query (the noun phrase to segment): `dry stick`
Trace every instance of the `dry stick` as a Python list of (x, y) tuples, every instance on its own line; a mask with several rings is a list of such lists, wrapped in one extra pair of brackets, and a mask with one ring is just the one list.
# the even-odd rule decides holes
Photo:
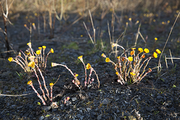
[(169, 51), (171, 59), (172, 64), (174, 65), (171, 52), (169, 48)]
[[(2, 11), (2, 17), (3, 17), (4, 27), (5, 29), (3, 33), (5, 38), (5, 42), (6, 44), (5, 45), (6, 45), (6, 48), (8, 52), (10, 50), (9, 41), (8, 41), (8, 37), (7, 37), (7, 25), (6, 25), (6, 20), (7, 18), (5, 18), (5, 14), (4, 14), (3, 8), (1, 2), (0, 2), (1, 11)], [(7, 11), (6, 10), (7, 14), (6, 14), (6, 17), (7, 17), (8, 13), (7, 3), (6, 3), (6, 9)], [(9, 53), (6, 54), (9, 55)], [(6, 1), (7, 2), (7, 1)]]
[(165, 61), (167, 70), (168, 68), (168, 67), (166, 55), (165, 56)]
[(159, 68), (161, 67), (161, 58), (165, 48), (169, 39), (173, 29), (175, 25), (180, 14), (180, 12), (179, 12), (173, 24), (173, 26), (172, 26), (167, 39), (164, 46), (159, 58), (158, 67), (159, 65), (158, 70), (158, 72), (160, 72)]
[(43, 96), (46, 102), (47, 99), (45, 95), (44, 90), (42, 88), (41, 83), (37, 74), (36, 70), (34, 69), (33, 69), (37, 78), (37, 80), (39, 84), (39, 86), (43, 94)]
[(36, 66), (43, 80), (44, 86), (44, 87), (46, 90), (47, 94), (46, 94), (49, 99), (49, 92), (46, 86), (46, 84), (45, 79), (41, 71), (37, 65)]
[(89, 9), (89, 13), (91, 22), (93, 28), (94, 38), (94, 42), (96, 45), (96, 41), (95, 34), (96, 36), (95, 32), (96, 34), (96, 29), (94, 27), (92, 16), (90, 11)]
[(100, 82), (98, 76), (98, 75), (94, 69), (92, 68), (96, 76), (98, 83), (98, 89), (100, 86)]
[(33, 94), (35, 94), (34, 91), (33, 93), (25, 94), (15, 95), (3, 94), (0, 93), (0, 96), (4, 96), (13, 97), (25, 96)]
[(30, 86), (31, 86), (37, 95), (41, 100), (44, 106), (45, 105), (46, 105), (45, 101), (43, 99), (34, 87), (32, 83)]
[(83, 24), (87, 32), (90, 39), (93, 44), (94, 44), (94, 42), (88, 30), (87, 31), (87, 27), (85, 23), (83, 21)]

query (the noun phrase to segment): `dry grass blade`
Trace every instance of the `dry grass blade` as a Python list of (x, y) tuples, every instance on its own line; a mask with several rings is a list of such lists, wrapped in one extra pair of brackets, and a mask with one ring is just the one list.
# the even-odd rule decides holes
[(94, 42), (89, 32), (85, 23), (83, 21), (83, 24), (87, 32), (90, 39), (93, 44), (94, 44)]
[(173, 24), (173, 26), (172, 26), (167, 39), (164, 46), (159, 58), (158, 66), (159, 66), (158, 69), (159, 74), (160, 72), (160, 68), (159, 67), (161, 67), (161, 58), (163, 53), (168, 41), (169, 41), (170, 36), (172, 33), (174, 27), (176, 23), (178, 18), (179, 18), (180, 12), (179, 12)]

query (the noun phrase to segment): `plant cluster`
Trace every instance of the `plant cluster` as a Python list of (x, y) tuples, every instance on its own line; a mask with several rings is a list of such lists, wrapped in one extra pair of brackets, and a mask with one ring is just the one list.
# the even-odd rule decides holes
[[(150, 53), (148, 48), (142, 49), (144, 48), (138, 48), (136, 52), (136, 48), (131, 48), (131, 50), (128, 55), (125, 49), (121, 46), (115, 43), (111, 45), (113, 46), (111, 47), (119, 47), (123, 49), (124, 53), (120, 56), (117, 57), (117, 63), (113, 62), (109, 57), (107, 57), (103, 52), (101, 56), (107, 59), (104, 61), (112, 63), (114, 66), (115, 72), (116, 70), (116, 76), (117, 74), (118, 78), (117, 82), (121, 83), (122, 85), (127, 84), (132, 84), (140, 82), (146, 75), (152, 71), (152, 70), (150, 67), (147, 71), (146, 69), (149, 62), (152, 58), (157, 58), (158, 56), (161, 52), (159, 49), (155, 49), (157, 50), (150, 56), (146, 58), (146, 54)], [(136, 53), (137, 51), (137, 55)]]
[[(98, 89), (100, 86), (100, 82), (97, 74), (93, 67), (92, 67), (90, 63), (86, 63), (88, 64), (86, 66), (83, 60), (83, 56), (79, 56), (78, 58), (82, 63), (84, 67), (84, 72), (85, 70), (84, 74), (85, 73), (84, 81), (84, 85), (82, 84), (81, 83), (78, 79), (77, 76), (78, 78), (78, 74), (71, 72), (73, 71), (66, 66), (66, 65), (55, 63), (52, 62), (51, 65), (52, 67), (59, 66), (65, 67), (71, 74), (74, 78), (72, 81), (80, 90), (83, 86), (86, 87), (89, 85), (90, 85), (94, 82), (94, 78), (91, 78), (93, 72), (95, 73), (98, 84)], [(87, 74), (87, 70), (89, 70), (89, 77)]]
[[(41, 100), (44, 106), (45, 104), (46, 106), (47, 97), (52, 103), (52, 91), (54, 83), (51, 83), (49, 84), (50, 88), (50, 93), (49, 95), (49, 90), (47, 88), (45, 79), (42, 73), (42, 70), (45, 70), (47, 62), (47, 59), (50, 53), (54, 53), (54, 51), (51, 47), (51, 49), (46, 56), (45, 53), (46, 46), (39, 47), (37, 51), (35, 52), (33, 51), (31, 42), (27, 43), (27, 44), (29, 47), (29, 49), (28, 49), (24, 52), (21, 51), (15, 58), (10, 57), (8, 58), (9, 62), (14, 62), (19, 65), (21, 66), (21, 67), (24, 71), (25, 72), (29, 74), (34, 72), (35, 75), (37, 79), (39, 86), (40, 89), (43, 95), (43, 97), (39, 94), (37, 90), (34, 88), (33, 83), (31, 80), (27, 82), (29, 83), (26, 84), (30, 85), (37, 95)], [(46, 91), (46, 95), (45, 96), (45, 92), (42, 87), (39, 76), (38, 75), (38, 71), (40, 75), (41, 76), (43, 81), (43, 85)], [(24, 57), (21, 56), (21, 52), (24, 56)]]
[(42, 70), (45, 70), (47, 65), (46, 66), (47, 62), (47, 59), (50, 53), (54, 53), (54, 50), (51, 48), (49, 52), (48, 52), (46, 56), (45, 52), (46, 46), (38, 47), (38, 50), (36, 52), (32, 49), (32, 45), (30, 41), (29, 43), (26, 44), (30, 47), (25, 51), (26, 52), (20, 51), (19, 53), (15, 58), (11, 57), (8, 58), (9, 62), (14, 62), (19, 65), (21, 66), (21, 67), (24, 71), (24, 72), (28, 73), (32, 73), (35, 69), (34, 70), (35, 66), (35, 65)]
[[(136, 52), (136, 48), (131, 48), (131, 52), (128, 52), (121, 46), (115, 43), (111, 45), (113, 46), (111, 47), (118, 47), (122, 48), (124, 52), (123, 53), (122, 55), (117, 57), (117, 63), (111, 61), (109, 57), (107, 57), (104, 53), (100, 56), (104, 57), (106, 62), (109, 62), (113, 64), (116, 72), (117, 77), (118, 75), (118, 79), (117, 81), (123, 85), (126, 84), (131, 84), (140, 82), (146, 75), (152, 71), (150, 67), (147, 71), (146, 68), (148, 64), (151, 59), (152, 58), (157, 58), (161, 52), (158, 48), (150, 57), (145, 58), (147, 53), (149, 53), (149, 49), (145, 48), (146, 49), (138, 48)], [(7, 59), (11, 62), (14, 62), (21, 66), (25, 72), (30, 73), (28, 72), (34, 73), (37, 79), (42, 95), (39, 94), (39, 93), (33, 85), (32, 79), (26, 83), (31, 86), (34, 91), (41, 100), (43, 104), (43, 105), (47, 105), (47, 101), (50, 101), (53, 105), (54, 107), (58, 107), (56, 103), (57, 102), (52, 102), (55, 97), (53, 97), (53, 88), (54, 84), (56, 84), (57, 80), (55, 83), (51, 83), (49, 84), (50, 92), (49, 91), (44, 77), (42, 73), (42, 70), (46, 68), (47, 58), (48, 57), (50, 53), (54, 53), (54, 51), (51, 47), (51, 50), (45, 56), (45, 52), (46, 46), (39, 47), (37, 51), (35, 53), (32, 48), (31, 42), (27, 43), (27, 44), (30, 48), (24, 52), (21, 51), (15, 58), (10, 57)], [(90, 86), (91, 86), (95, 79), (92, 76), (93, 72), (95, 74), (98, 85), (98, 89), (100, 86), (100, 82), (97, 74), (93, 67), (92, 67), (90, 63), (85, 64), (83, 60), (83, 56), (82, 55), (77, 58), (82, 62), (84, 69), (84, 81), (82, 84), (78, 79), (78, 74), (75, 73), (69, 68), (66, 65), (52, 62), (50, 67), (60, 66), (65, 67), (71, 74), (74, 78), (72, 81), (79, 89), (86, 88)], [(65, 99), (64, 103), (70, 99), (68, 96), (67, 99)], [(40, 80), (40, 79), (38, 75), (40, 75), (42, 79), (42, 84)], [(21, 52), (25, 56), (23, 57), (21, 56)]]

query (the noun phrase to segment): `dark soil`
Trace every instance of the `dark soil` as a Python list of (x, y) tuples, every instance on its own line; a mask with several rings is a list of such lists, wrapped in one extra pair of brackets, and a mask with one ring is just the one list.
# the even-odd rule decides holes
[[(101, 56), (102, 52), (112, 58), (115, 58), (113, 54), (109, 54), (111, 51), (110, 46), (110, 42), (107, 23), (109, 23), (111, 31), (112, 38), (115, 42), (120, 36), (119, 43), (127, 49), (134, 45), (135, 41), (135, 36), (138, 30), (139, 24), (135, 24), (138, 19), (141, 24), (140, 32), (146, 40), (146, 44), (139, 35), (139, 37), (136, 47), (149, 48), (151, 53), (157, 48), (162, 50), (171, 28), (175, 19), (176, 11), (171, 12), (173, 13), (161, 12), (157, 13), (152, 18), (146, 17), (148, 13), (141, 12), (124, 14), (120, 22), (121, 14), (117, 12), (117, 16), (114, 23), (114, 31), (113, 33), (112, 20), (112, 13), (107, 14), (104, 19), (101, 20), (99, 13), (93, 14), (93, 18), (96, 31), (96, 37), (97, 45), (95, 46), (91, 43), (83, 24), (85, 22), (91, 35), (93, 35), (92, 27), (89, 17), (82, 17), (80, 20), (73, 24), (80, 16), (73, 14), (69, 14), (67, 20), (56, 21), (53, 38), (49, 38), (50, 29), (43, 30), (43, 20), (41, 16), (39, 16), (40, 30), (33, 30), (31, 39), (33, 49), (36, 50), (38, 46), (46, 45), (48, 52), (52, 47), (55, 51), (55, 53), (49, 55), (47, 67), (44, 74), (47, 84), (51, 82), (55, 82), (60, 74), (60, 78), (54, 87), (54, 96), (58, 95), (54, 101), (58, 103), (58, 108), (53, 109), (49, 106), (43, 106), (40, 100), (36, 95), (30, 86), (27, 85), (28, 77), (18, 65), (7, 61), (4, 44), (1, 39), (0, 49), (1, 53), (0, 64), (0, 92), (2, 96), (0, 96), (0, 119), (6, 120), (7, 119), (37, 119), (41, 120), (54, 119), (52, 120), (61, 119), (108, 119), (113, 119), (117, 120), (126, 119), (132, 120), (139, 119), (173, 119), (180, 120), (180, 75), (180, 67), (179, 60), (173, 60), (173, 63), (167, 59), (168, 69), (164, 60), (165, 56), (169, 58), (169, 49), (171, 52), (173, 57), (180, 57), (180, 36), (179, 32), (180, 28), (180, 20), (177, 21), (162, 57), (161, 63), (162, 69), (158, 75), (156, 69), (145, 77), (139, 84), (127, 85), (123, 86), (115, 81), (117, 80), (113, 67), (110, 63), (106, 63)], [(27, 44), (30, 39), (28, 30), (24, 26), (25, 22), (28, 26), (26, 17), (27, 15), (31, 16), (33, 14), (23, 13), (20, 13), (12, 15), (12, 25), (8, 25), (8, 35), (11, 46), (15, 52), (11, 52), (11, 54), (14, 58), (20, 50), (24, 51), (28, 48)], [(83, 83), (84, 72), (83, 66), (77, 59), (79, 55), (83, 55), (85, 63), (91, 63), (92, 66), (96, 71), (99, 77), (101, 85), (98, 89), (96, 80), (90, 88), (80, 90), (72, 83), (73, 77), (64, 67), (50, 67), (50, 63), (53, 62), (65, 64), (74, 72), (79, 74), (78, 78)], [(158, 59), (152, 59), (148, 67), (152, 68), (157, 66), (158, 62)], [(132, 23), (129, 22), (123, 41), (121, 35), (124, 31), (129, 17), (132, 17)], [(30, 21), (38, 25), (37, 17), (34, 16)], [(64, 105), (64, 101), (66, 97), (70, 97), (70, 100)], [(38, 88), (38, 83), (34, 82), (34, 86), (40, 92)], [(21, 95), (19, 96), (3, 96), (3, 94), (14, 95)], [(101, 39), (103, 43), (104, 49), (101, 45)], [(155, 42), (155, 36), (159, 39)], [(3, 26), (2, 21), (0, 21), (0, 25)], [(42, 105), (37, 105), (39, 101)], [(166, 22), (170, 19), (170, 23)], [(167, 24), (162, 24), (163, 21)]]

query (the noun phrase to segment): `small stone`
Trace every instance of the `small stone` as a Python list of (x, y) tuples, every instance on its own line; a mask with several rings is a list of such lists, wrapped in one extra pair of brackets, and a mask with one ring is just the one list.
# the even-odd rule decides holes
[(77, 100), (77, 99), (78, 98), (75, 97), (71, 98), (73, 102)]
[(98, 114), (97, 120), (101, 120), (102, 116), (102, 114), (100, 114), (99, 116)]
[(111, 101), (107, 98), (105, 98), (102, 102), (102, 104), (109, 104), (110, 102)]
[(45, 119), (44, 118), (44, 116), (42, 116), (38, 119), (41, 120)]

